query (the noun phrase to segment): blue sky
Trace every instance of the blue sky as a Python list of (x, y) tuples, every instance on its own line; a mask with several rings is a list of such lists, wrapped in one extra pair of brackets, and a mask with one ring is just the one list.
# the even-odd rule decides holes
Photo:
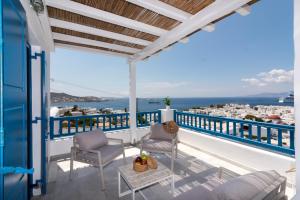
[[(245, 17), (235, 14), (216, 24), (216, 30), (210, 33), (201, 31), (191, 36), (188, 44), (175, 44), (170, 51), (165, 51), (147, 60), (137, 63), (137, 97), (161, 97), (165, 96), (178, 97), (218, 97), (241, 96), (269, 92), (287, 92), (293, 89), (292, 79), (293, 75), (293, 61), (294, 57), (293, 46), (293, 0), (262, 0), (252, 7), (251, 14)], [(109, 96), (124, 97), (129, 95), (129, 74), (126, 59), (87, 52), (69, 50), (57, 48), (51, 56), (51, 78), (55, 80), (51, 82), (51, 91), (62, 92), (80, 96), (90, 95), (97, 96)]]

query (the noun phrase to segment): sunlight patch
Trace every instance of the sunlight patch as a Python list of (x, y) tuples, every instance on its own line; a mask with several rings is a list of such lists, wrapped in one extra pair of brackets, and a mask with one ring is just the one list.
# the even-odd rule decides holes
[[(61, 161), (57, 162), (58, 167), (64, 172), (69, 172), (70, 170), (70, 160), (63, 160), (65, 161)], [(73, 164), (73, 168), (74, 170), (82, 168), (88, 167), (91, 165), (80, 162), (74, 161)]]

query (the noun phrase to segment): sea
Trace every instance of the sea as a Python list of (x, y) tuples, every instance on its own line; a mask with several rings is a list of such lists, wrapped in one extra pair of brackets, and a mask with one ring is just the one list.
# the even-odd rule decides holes
[[(176, 109), (179, 111), (187, 110), (194, 107), (204, 107), (212, 105), (223, 104), (249, 104), (250, 106), (263, 105), (289, 106), (293, 106), (293, 103), (279, 103), (278, 98), (268, 97), (226, 97), (210, 98), (171, 98), (172, 103), (171, 104), (171, 108)], [(117, 98), (106, 101), (100, 102), (68, 102), (54, 103), (50, 106), (61, 107), (70, 107), (76, 105), (82, 108), (96, 108), (98, 109), (111, 108), (115, 110), (122, 110), (127, 109), (128, 111), (129, 105), (129, 98)], [(163, 102), (163, 98), (137, 98), (137, 110), (140, 112), (152, 111), (160, 109), (165, 108)]]

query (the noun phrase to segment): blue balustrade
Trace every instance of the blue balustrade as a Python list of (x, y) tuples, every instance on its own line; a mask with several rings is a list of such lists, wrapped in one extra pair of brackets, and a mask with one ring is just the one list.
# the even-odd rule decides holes
[[(104, 131), (108, 131), (124, 129), (128, 129), (130, 126), (129, 113), (122, 113), (120, 114), (109, 114), (91, 115), (75, 116), (53, 117), (50, 118), (50, 138), (52, 139), (70, 136), (74, 135), (81, 132), (86, 132), (101, 128)], [(137, 127), (143, 127), (148, 126), (152, 123), (161, 123), (161, 111), (155, 111), (153, 112), (137, 112)]]
[(54, 117), (50, 117), (50, 137), (51, 139), (69, 136), (82, 132), (86, 132), (100, 128), (106, 131), (125, 129), (129, 128), (129, 113), (122, 113), (120, 114), (90, 115), (76, 116)]
[(207, 115), (199, 114), (195, 114), (183, 112), (177, 112), (174, 114), (174, 118), (179, 126), (197, 131), (203, 133), (236, 141), (245, 144), (255, 146), (260, 148), (277, 152), (285, 154), (294, 157), (295, 153), (295, 127), (287, 125), (282, 125), (270, 123), (259, 122), (247, 120), (243, 120), (221, 117), (216, 117)]
[(150, 126), (152, 122), (153, 123), (160, 123), (161, 121), (161, 111), (155, 111), (151, 112), (138, 112), (136, 116), (136, 119), (137, 127), (141, 127)]

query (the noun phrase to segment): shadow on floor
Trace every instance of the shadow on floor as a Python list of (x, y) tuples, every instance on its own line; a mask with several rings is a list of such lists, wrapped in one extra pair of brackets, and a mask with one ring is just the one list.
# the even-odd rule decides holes
[[(47, 196), (33, 198), (36, 200), (101, 200), (113, 200), (118, 199), (118, 185), (117, 170), (123, 163), (122, 159), (116, 160), (104, 168), (106, 191), (101, 191), (99, 174), (97, 169), (78, 162), (74, 163), (75, 170), (71, 182), (69, 179), (69, 157), (64, 157), (51, 162), (49, 166)], [(225, 182), (231, 178), (238, 176), (239, 175), (227, 169), (223, 169), (223, 175), (221, 179), (219, 177), (219, 168), (213, 166), (184, 153), (179, 151), (178, 157), (175, 162), (175, 167), (174, 171), (175, 175), (175, 196), (188, 191), (197, 186), (202, 185), (211, 190), (215, 187)], [(149, 187), (143, 190), (144, 195), (150, 200), (164, 199), (173, 199), (170, 190), (170, 181), (164, 181), (160, 183)], [(153, 155), (163, 164), (169, 167), (170, 165), (170, 158), (168, 155), (158, 154)], [(127, 195), (119, 199), (124, 200), (131, 199), (131, 195)], [(136, 200), (144, 199), (140, 194), (136, 194)], [(122, 190), (127, 189), (126, 183), (122, 182)], [(133, 162), (131, 157), (126, 158), (127, 162)]]

